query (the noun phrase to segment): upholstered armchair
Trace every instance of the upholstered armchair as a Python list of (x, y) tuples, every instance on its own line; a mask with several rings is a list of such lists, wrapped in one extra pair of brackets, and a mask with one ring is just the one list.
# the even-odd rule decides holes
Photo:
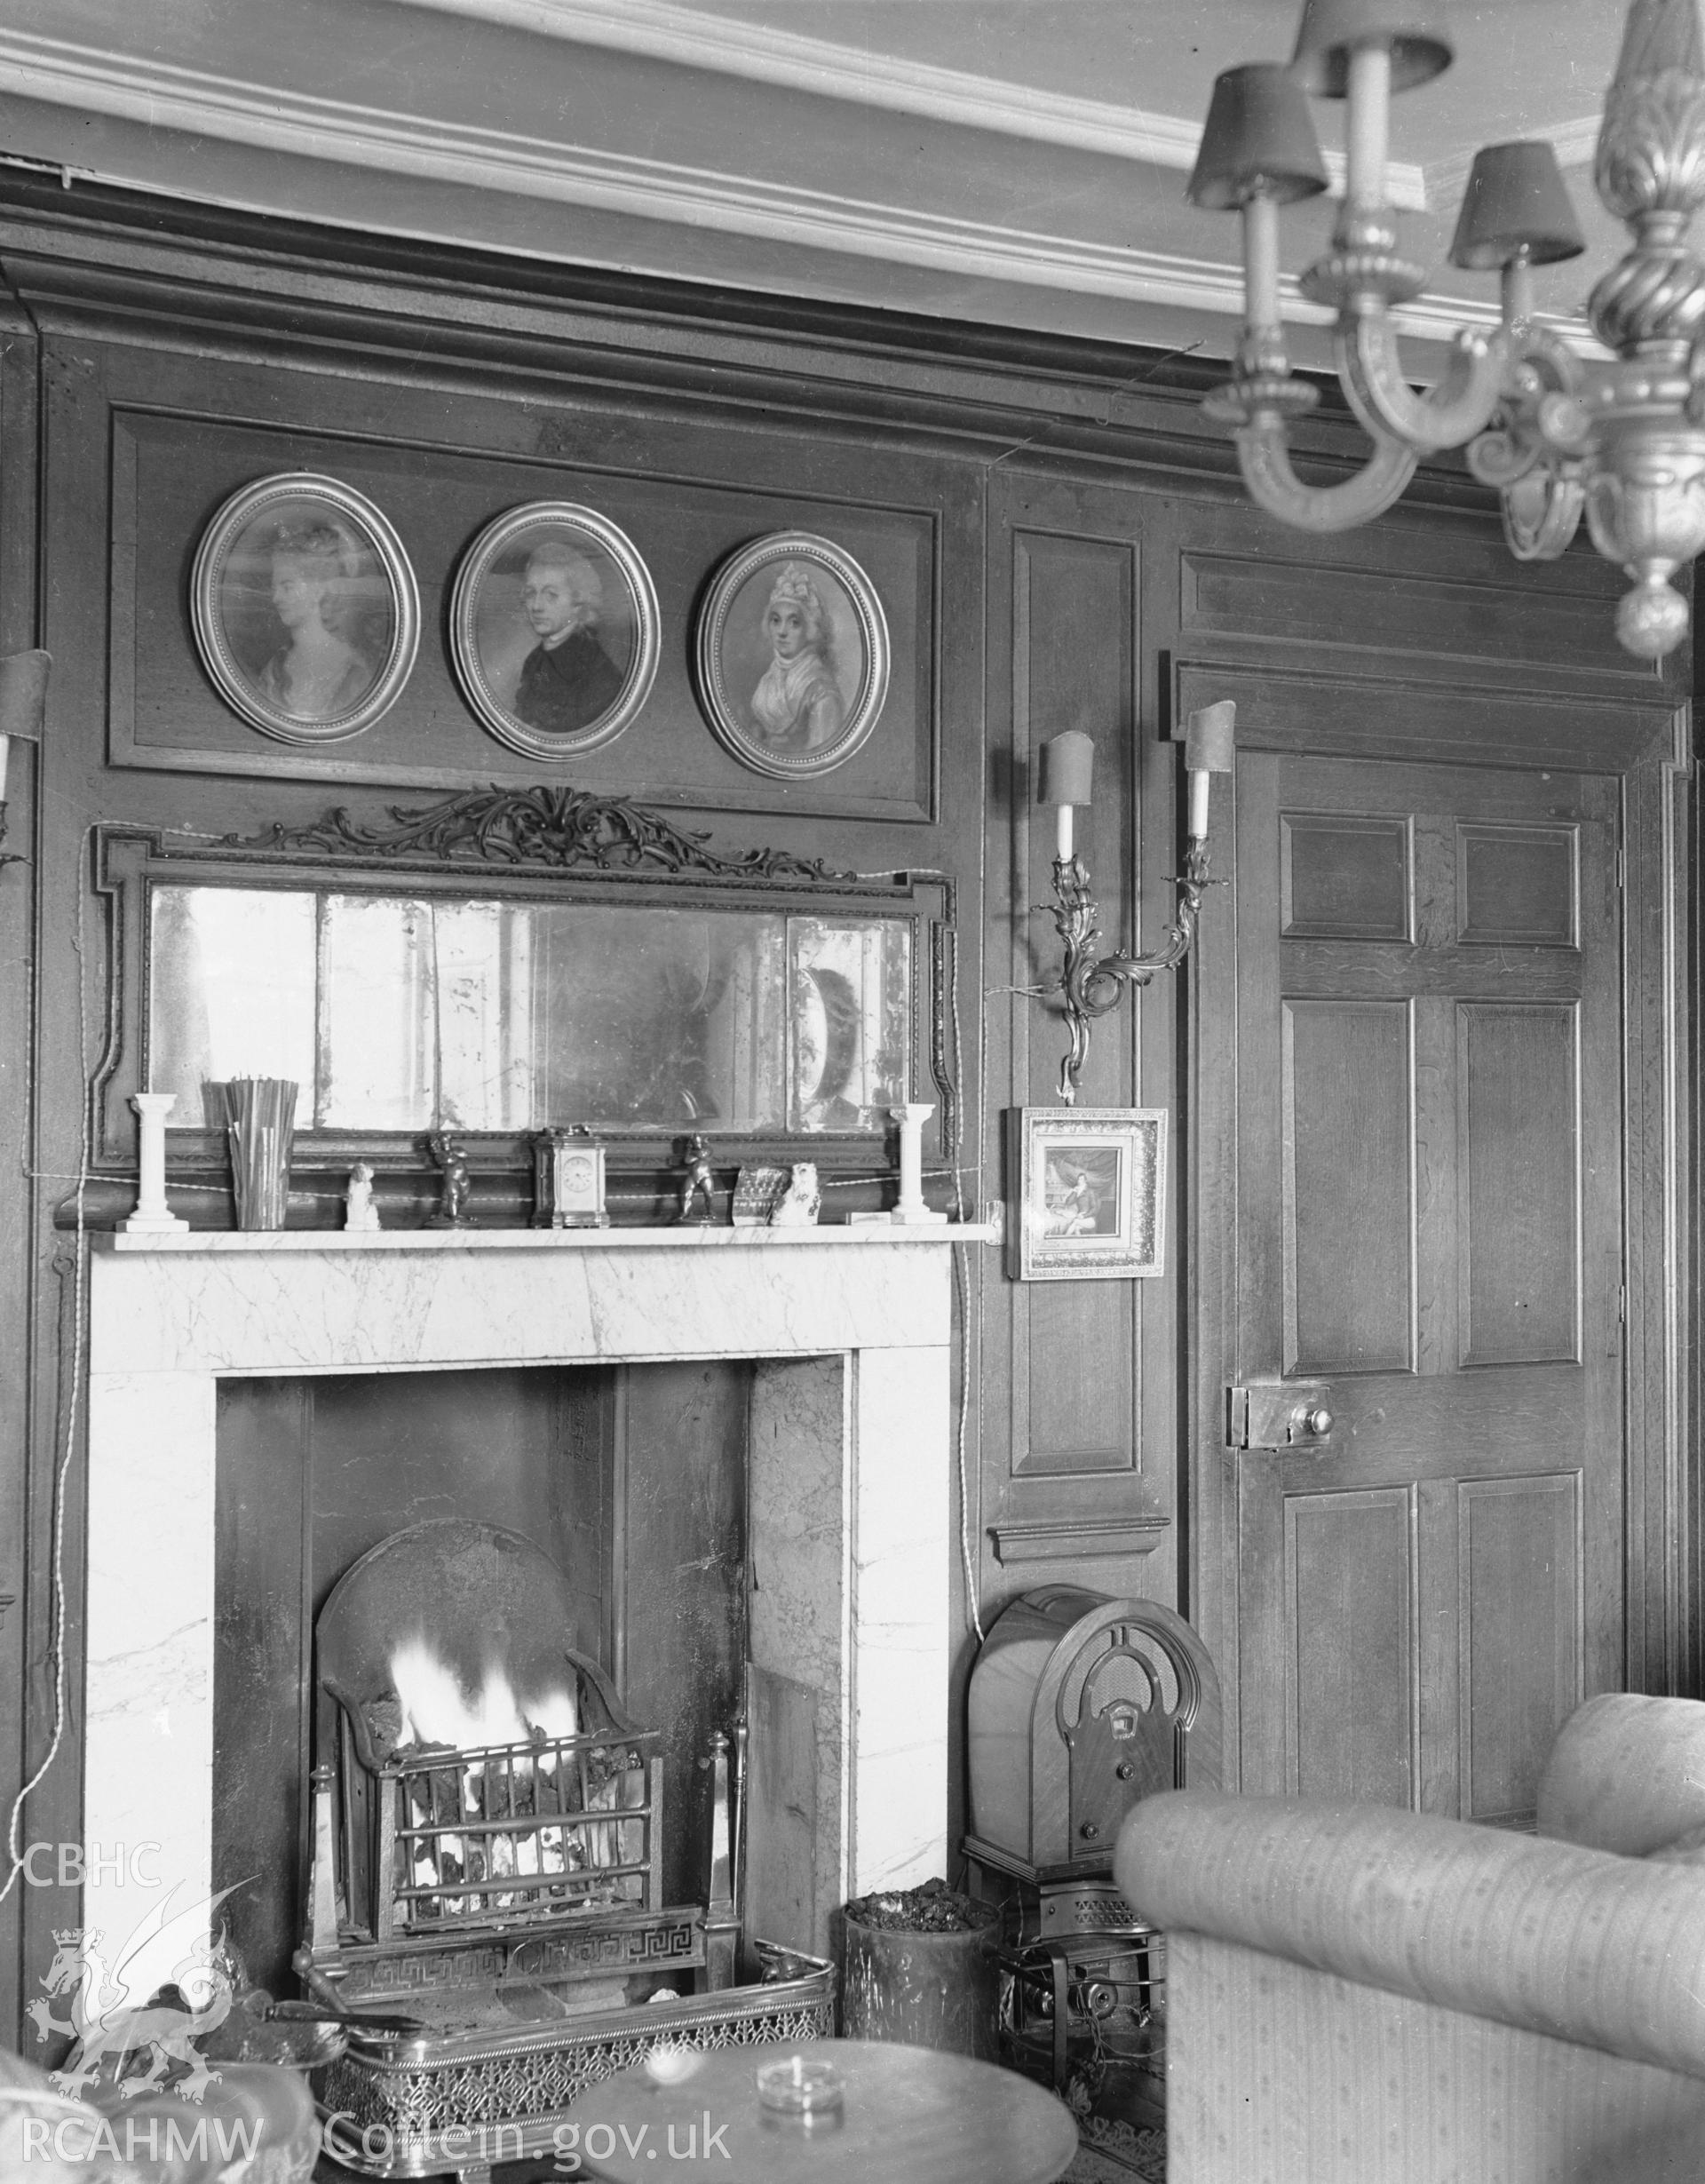
[(1705, 2176), (1705, 1704), (1618, 1695), (1591, 1700), (1568, 1720), (1554, 1745), (1540, 1790), (1537, 1838), (1390, 1809), (1181, 1791), (1146, 1799), (1123, 1823), (1114, 1870), (1131, 1904), (1167, 1934), (1169, 2184), (1695, 2184)]

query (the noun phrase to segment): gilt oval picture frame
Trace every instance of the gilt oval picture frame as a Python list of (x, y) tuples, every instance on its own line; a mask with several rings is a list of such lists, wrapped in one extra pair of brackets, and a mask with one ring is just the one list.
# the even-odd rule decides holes
[(660, 616), (653, 580), (634, 543), (615, 524), (583, 504), (539, 501), (514, 508), (486, 526), (470, 545), (457, 570), (450, 606), (451, 661), (466, 700), (485, 727), (507, 748), (534, 758), (560, 761), (604, 747), (630, 726), (651, 691), (660, 655)]
[(856, 560), (828, 539), (801, 531), (764, 536), (732, 555), (712, 576), (699, 614), (694, 650), (699, 701), (714, 735), (740, 763), (773, 778), (813, 777), (845, 764), (868, 739), (883, 710), (891, 669), (887, 622), (876, 588)]
[(384, 512), (362, 495), (331, 477), (305, 472), (279, 473), (257, 480), (227, 498), (210, 521), (196, 551), (190, 581), (192, 627), (203, 667), (226, 703), (251, 727), (277, 741), (303, 746), (339, 742), (361, 734), (389, 710), (407, 681), (417, 653), (420, 616), (416, 577), (399, 536)]

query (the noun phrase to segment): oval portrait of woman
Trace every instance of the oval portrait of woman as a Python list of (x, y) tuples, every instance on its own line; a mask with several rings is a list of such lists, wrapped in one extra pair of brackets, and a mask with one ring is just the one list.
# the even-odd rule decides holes
[(533, 503), (511, 511), (486, 527), (469, 547), (456, 575), (450, 611), (452, 662), (464, 694), (481, 722), (508, 748), (544, 760), (567, 758), (609, 743), (633, 719), (651, 689), (659, 658), (659, 613), (650, 575), (633, 544), (617, 527), (589, 508), (568, 503)]
[(776, 777), (822, 774), (845, 763), (868, 739), (880, 714), (888, 683), (889, 647), (885, 617), (873, 584), (852, 558), (826, 539), (807, 533), (781, 533), (758, 540), (731, 557), (710, 580), (699, 618), (695, 651), (700, 701), (711, 729), (733, 755), (755, 770)]
[(224, 700), (251, 726), (279, 740), (295, 743), (329, 743), (355, 735), (376, 721), (396, 699), (412, 668), (418, 642), (418, 596), (413, 571), (393, 528), (372, 503), (336, 479), (294, 472), (263, 479), (231, 496), (212, 518), (197, 550), (191, 577), (192, 623), (203, 664)]

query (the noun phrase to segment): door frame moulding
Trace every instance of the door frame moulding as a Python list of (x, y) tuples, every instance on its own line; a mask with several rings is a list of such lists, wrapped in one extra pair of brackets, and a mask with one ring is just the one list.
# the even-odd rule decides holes
[[(1392, 716), (1405, 696), (1448, 696), (1468, 721), (1492, 710), (1505, 734), (1432, 753), (1440, 763), (1589, 772), (1620, 779), (1621, 976), (1623, 1025), (1624, 1682), (1630, 1690), (1693, 1696), (1705, 1688), (1705, 1638), (1699, 1606), (1705, 1545), (1686, 1457), (1698, 1368), (1688, 1307), (1696, 1292), (1692, 1142), (1696, 1124), (1688, 1078), (1693, 1028), (1685, 901), (1693, 854), (1693, 709), (1655, 691), (1639, 697), (1435, 686), (1407, 679), (1384, 682), (1368, 734), (1352, 751), (1337, 734), (1320, 735), (1297, 711), (1276, 723), (1270, 704), (1250, 709), (1239, 724), (1240, 750), (1423, 763), (1415, 738)], [(1185, 1184), (1193, 1254), (1186, 1309), (1189, 1417), (1186, 1610), (1220, 1668), (1226, 1705), (1226, 1788), (1239, 1786), (1242, 1719), (1237, 1674), (1239, 1559), (1237, 1458), (1225, 1446), (1225, 1388), (1237, 1378), (1238, 1276), (1237, 1090), (1240, 1062), (1235, 1010), (1217, 1021), (1202, 1005), (1203, 992), (1236, 993), (1237, 871), (1227, 859), (1224, 897), (1202, 927), (1190, 972), (1186, 1068), (1191, 1125)], [(1264, 674), (1256, 661), (1180, 663), (1178, 683), (1196, 675)], [(1219, 823), (1234, 839), (1237, 778), (1231, 776)], [(1306, 677), (1311, 687), (1372, 678)], [(1220, 1092), (1205, 1107), (1201, 1088), (1212, 1083)]]

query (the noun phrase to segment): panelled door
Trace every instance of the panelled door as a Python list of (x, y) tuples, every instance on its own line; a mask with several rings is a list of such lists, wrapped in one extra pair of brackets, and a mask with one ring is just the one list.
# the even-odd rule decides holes
[(1242, 1788), (1378, 1801), (1517, 1826), (1531, 1821), (1538, 1772), (1557, 1727), (1582, 1696), (1619, 1682), (1622, 1628), (1622, 1052), (1617, 782), (1606, 777), (1249, 752), (1237, 768), (1237, 1372), (1226, 1402), (1236, 1487)]

